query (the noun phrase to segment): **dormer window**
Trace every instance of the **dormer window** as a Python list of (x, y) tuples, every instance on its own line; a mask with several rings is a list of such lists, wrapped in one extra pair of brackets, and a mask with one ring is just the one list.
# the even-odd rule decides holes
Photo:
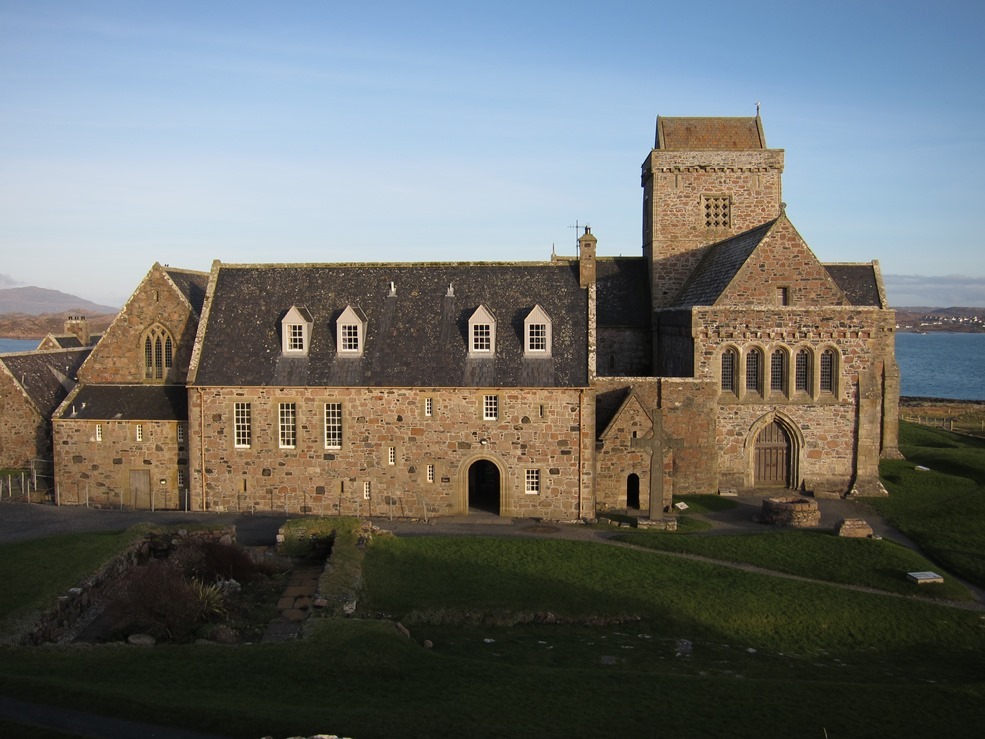
[(364, 350), (367, 320), (361, 309), (349, 304), (337, 320), (337, 351), (340, 356), (358, 357), (362, 355)]
[(547, 357), (551, 356), (552, 332), (552, 325), (550, 317), (539, 305), (535, 305), (524, 321), (524, 355), (529, 358)]
[(287, 312), (281, 321), (282, 335), (282, 352), (287, 355), (303, 356), (308, 354), (310, 343), (313, 320), (309, 312), (304, 307), (292, 306)]
[(484, 305), (480, 305), (469, 319), (469, 357), (494, 357), (496, 344), (496, 319)]

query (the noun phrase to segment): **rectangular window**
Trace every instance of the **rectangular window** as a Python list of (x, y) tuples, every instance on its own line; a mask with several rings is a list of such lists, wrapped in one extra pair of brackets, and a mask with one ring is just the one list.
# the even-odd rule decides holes
[(252, 429), (251, 414), (251, 403), (241, 402), (234, 403), (234, 444), (236, 448), (249, 448), (251, 445)]
[(342, 443), (342, 403), (325, 403), (324, 426), (325, 448), (330, 449), (341, 449)]
[(304, 351), (304, 328), (303, 324), (288, 324), (288, 342), (287, 349), (290, 351)]
[(100, 443), (103, 439), (103, 429), (102, 424), (96, 424), (95, 429), (95, 440)]
[(279, 434), (279, 444), (280, 448), (296, 448), (296, 403), (280, 403), (278, 412)]
[(371, 481), (366, 481), (363, 486), (364, 490), (364, 499), (369, 499), (371, 494)]
[(434, 464), (428, 464), (426, 470), (427, 482), (432, 484), (435, 480), (435, 468)]
[(527, 469), (525, 472), (525, 493), (530, 494), (539, 494), (540, 490), (540, 469)]
[(776, 304), (780, 306), (785, 306), (789, 305), (789, 289), (786, 287), (776, 287)]
[(184, 441), (184, 425), (179, 423), (176, 428), (176, 439), (179, 443)]
[(491, 328), (490, 324), (475, 324), (473, 327), (473, 339), (472, 348), (474, 352), (487, 352), (491, 351)]
[(535, 352), (546, 352), (547, 348), (547, 328), (546, 324), (530, 324), (528, 338), (528, 351)]
[(360, 351), (359, 340), (359, 326), (356, 324), (343, 324), (340, 326), (341, 334), (341, 351), (356, 352)]
[(498, 395), (483, 395), (483, 420), (498, 420), (499, 416), (499, 410)]
[(424, 402), (424, 415), (427, 417), (431, 417), (433, 414), (433, 398), (427, 397)]
[(135, 428), (135, 435), (136, 441), (141, 442), (143, 441), (144, 434), (143, 433), (143, 424), (137, 424)]
[(388, 447), (388, 465), (394, 466), (396, 462), (396, 447)]
[(183, 469), (180, 466), (177, 470), (177, 477), (176, 481), (179, 489), (183, 487), (185, 482)]

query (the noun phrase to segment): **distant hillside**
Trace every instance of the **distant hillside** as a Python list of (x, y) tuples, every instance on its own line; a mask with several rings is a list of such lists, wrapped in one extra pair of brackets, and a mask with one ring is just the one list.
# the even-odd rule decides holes
[(55, 290), (33, 287), (0, 288), (0, 314), (25, 314), (31, 316), (68, 313), (90, 316), (112, 314), (116, 314), (120, 308), (96, 304), (78, 297)]
[[(68, 311), (63, 313), (35, 315), (29, 315), (21, 313), (13, 313), (0, 315), (0, 337), (18, 339), (41, 339), (50, 334), (60, 335), (64, 333), (64, 325), (67, 318), (72, 315), (77, 315), (78, 311)], [(104, 332), (116, 317), (116, 313), (99, 315), (85, 314), (92, 334)]]
[(916, 306), (895, 308), (897, 324), (900, 330), (919, 332), (959, 332), (978, 333), (985, 332), (985, 308), (979, 307), (949, 307), (945, 308), (935, 307)]

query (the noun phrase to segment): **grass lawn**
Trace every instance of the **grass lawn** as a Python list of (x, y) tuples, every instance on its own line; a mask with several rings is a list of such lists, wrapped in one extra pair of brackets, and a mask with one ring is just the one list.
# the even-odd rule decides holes
[[(0, 649), (0, 693), (123, 717), (241, 737), (309, 735), (320, 731), (355, 737), (719, 737), (978, 737), (985, 718), (985, 613), (922, 600), (861, 592), (822, 582), (798, 581), (635, 548), (563, 540), (376, 536), (364, 552), (356, 546), (357, 531), (346, 522), (332, 549), (341, 566), (322, 583), (358, 599), (357, 619), (325, 618), (310, 620), (304, 641), (247, 646), (179, 645), (140, 649), (115, 646)], [(985, 511), (980, 507), (984, 454), (958, 437), (905, 429), (903, 439), (910, 460), (885, 466), (892, 497), (875, 502), (939, 561), (937, 552), (952, 552), (950, 571), (974, 573), (974, 552), (984, 552)], [(815, 532), (792, 531), (742, 536), (701, 537), (626, 530), (627, 539), (651, 548), (668, 548), (831, 580), (900, 592), (899, 571), (928, 566), (887, 541), (847, 540)], [(395, 628), (397, 618), (411, 630), (409, 640)], [(918, 456), (933, 472), (914, 472)], [(33, 577), (24, 569), (7, 578)]]
[[(911, 538), (931, 557), (953, 572), (985, 588), (985, 452), (985, 440), (975, 439), (940, 430), (900, 423), (900, 449), (907, 459), (883, 461), (880, 471), (891, 496), (884, 499), (872, 499), (869, 504)], [(928, 467), (927, 471), (916, 470), (917, 466)]]

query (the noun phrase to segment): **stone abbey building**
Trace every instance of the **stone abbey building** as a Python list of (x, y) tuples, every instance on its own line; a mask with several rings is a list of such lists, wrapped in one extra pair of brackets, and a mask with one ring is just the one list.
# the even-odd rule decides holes
[(433, 517), (487, 510), (501, 515), (567, 520), (592, 519), (602, 509), (628, 509), (659, 520), (670, 513), (672, 495), (779, 488), (823, 496), (879, 493), (878, 460), (897, 454), (898, 371), (894, 360), (894, 314), (888, 307), (877, 263), (827, 264), (819, 262), (786, 215), (782, 198), (783, 150), (768, 148), (759, 118), (658, 118), (655, 144), (642, 165), (643, 213), (642, 256), (600, 258), (594, 234), (581, 234), (578, 255), (528, 263), (221, 264), (206, 274), (154, 265), (78, 371), (79, 384), (53, 416), (54, 456), (60, 503), (209, 510), (251, 510)]

